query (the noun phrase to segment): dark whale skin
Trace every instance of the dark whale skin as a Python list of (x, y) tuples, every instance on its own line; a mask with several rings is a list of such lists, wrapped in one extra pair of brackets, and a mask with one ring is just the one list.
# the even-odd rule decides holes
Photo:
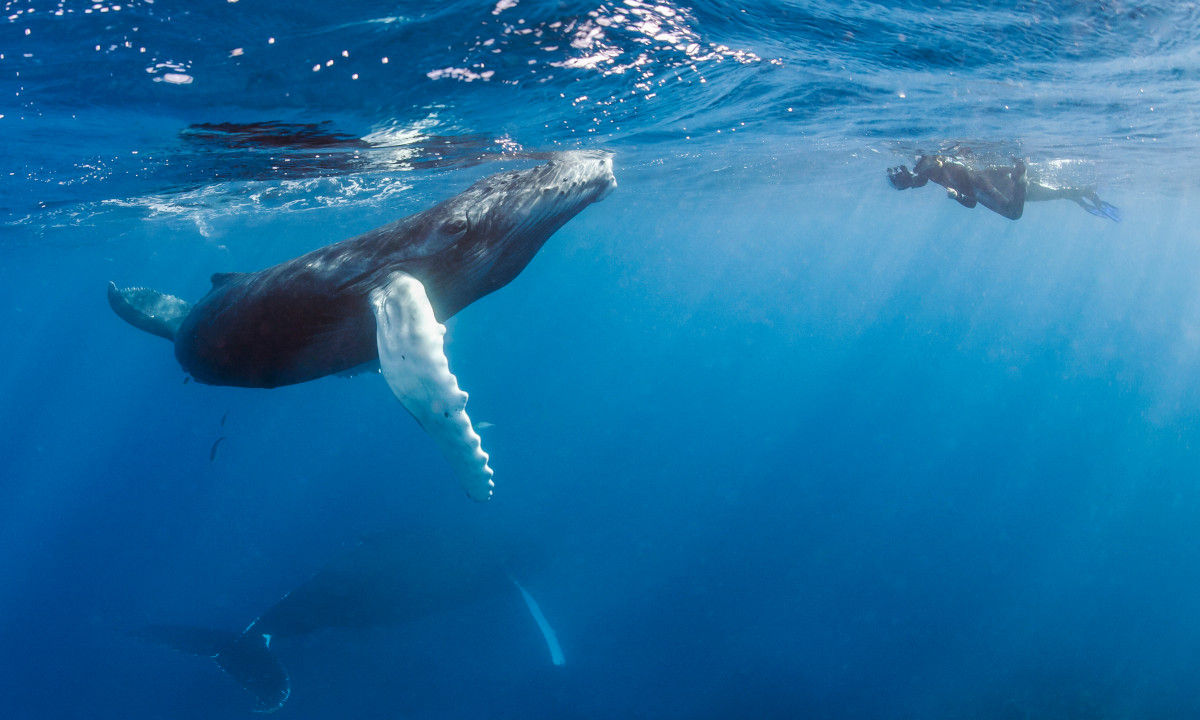
[(201, 383), (266, 388), (303, 382), (351, 369), (377, 359), (375, 318), (368, 294), (397, 270), (410, 274), (423, 284), (440, 323), (476, 300), (506, 285), (521, 272), (551, 235), (586, 206), (605, 197), (615, 186), (609, 154), (570, 151), (553, 155), (549, 163), (527, 170), (511, 171), (484, 178), (460, 194), (418, 214), (256, 272), (213, 275), (213, 287), (187, 314), (174, 337), (175, 355), (184, 370)]

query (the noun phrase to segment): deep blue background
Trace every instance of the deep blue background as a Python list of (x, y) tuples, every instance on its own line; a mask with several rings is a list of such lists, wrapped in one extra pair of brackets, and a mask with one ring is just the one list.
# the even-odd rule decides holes
[[(1200, 710), (1196, 678), (1200, 641), (1200, 381), (1200, 247), (1195, 244), (1195, 20), (1172, 4), (873, 5), (710, 4), (675, 8), (701, 59), (629, 26), (606, 30), (606, 46), (647, 61), (622, 73), (556, 64), (596, 51), (551, 39), (553, 21), (618, 15), (619, 4), (523, 3), (505, 10), (469, 3), (308, 8), (246, 1), (197, 9), (161, 1), (88, 16), (10, 2), (0, 72), (20, 106), (0, 109), (7, 157), (0, 239), (0, 399), (0, 715), (15, 718), (246, 718), (252, 701), (209, 663), (128, 638), (143, 623), (184, 622), (236, 630), (364, 533), (408, 525), (489, 536), (557, 629), (568, 663), (555, 669), (514, 588), (502, 586), (433, 617), (368, 632), (333, 631), (274, 644), (294, 678), (286, 717), (444, 717), (1191, 718)], [(497, 497), (485, 506), (467, 501), (431, 443), (375, 376), (330, 379), (268, 391), (186, 385), (166, 343), (126, 327), (103, 302), (109, 279), (199, 298), (212, 272), (256, 269), (421, 209), (490, 172), (523, 165), (501, 149), (611, 148), (620, 188), (559, 231), (517, 281), (451, 320), (447, 350), (496, 468)], [(910, 150), (952, 140), (1088, 161), (1126, 221), (1110, 224), (1064, 202), (1030, 205), (1017, 223), (947, 201), (934, 187), (897, 194), (882, 178)], [(377, 150), (364, 162), (270, 169), (312, 157), (294, 151), (242, 152), (181, 141), (187, 124), (227, 120), (327, 121), (353, 136), (381, 129), (420, 160), (432, 151), (395, 133), (476, 137), (468, 153), (428, 168)], [(190, 86), (152, 82), (165, 58), (195, 76)], [(496, 72), (472, 83), (426, 75), (445, 66)], [(346, 48), (363, 66), (310, 69)], [(411, 556), (413, 575), (435, 577), (440, 568)], [(542, 46), (516, 31), (541, 28)]]

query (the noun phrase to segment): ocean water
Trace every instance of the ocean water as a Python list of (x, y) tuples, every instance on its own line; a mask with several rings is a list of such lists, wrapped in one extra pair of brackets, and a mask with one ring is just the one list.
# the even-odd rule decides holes
[[(341, 3), (10, 0), (0, 23), (0, 399), (0, 716), (7, 718), (235, 718), (252, 716), (255, 700), (209, 661), (144, 641), (139, 629), (164, 622), (238, 631), (365, 536), (396, 531), (478, 540), (537, 601), (566, 659), (557, 667), (514, 585), (482, 584), (391, 622), (272, 641), (292, 680), (283, 718), (474, 718), (1183, 719), (1200, 715), (1200, 181), (1200, 8), (1178, 2), (550, 1)], [(619, 188), (560, 229), (516, 280), (448, 321), (447, 351), (496, 472), (496, 497), (483, 504), (466, 499), (446, 462), (377, 376), (333, 377), (268, 391), (187, 383), (166, 342), (129, 328), (106, 306), (106, 283), (152, 286), (195, 301), (216, 272), (256, 270), (421, 210), (496, 171), (533, 166), (542, 153), (573, 149), (611, 151)], [(1091, 216), (1069, 201), (1029, 203), (1017, 222), (949, 201), (940, 187), (894, 191), (884, 170), (953, 147), (1007, 162), (1017, 156), (1063, 184), (1093, 184), (1123, 221)], [(401, 550), (386, 559), (423, 587), (462, 580), (454, 560)]]

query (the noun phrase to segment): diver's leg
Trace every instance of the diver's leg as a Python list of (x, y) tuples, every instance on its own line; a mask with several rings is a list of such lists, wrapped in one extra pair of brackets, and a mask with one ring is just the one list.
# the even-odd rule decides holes
[(1013, 180), (1014, 186), (1013, 193), (1007, 207), (1008, 213), (1001, 213), (1014, 220), (1020, 218), (1023, 213), (1023, 207), (1026, 201), (1028, 184), (1026, 163), (1020, 159), (1015, 159), (1015, 168)]
[(1026, 168), (1024, 162), (1017, 158), (1014, 167), (991, 168), (974, 172), (972, 178), (977, 188), (977, 199), (986, 207), (1007, 218), (1015, 220), (1022, 216), (1026, 193)]

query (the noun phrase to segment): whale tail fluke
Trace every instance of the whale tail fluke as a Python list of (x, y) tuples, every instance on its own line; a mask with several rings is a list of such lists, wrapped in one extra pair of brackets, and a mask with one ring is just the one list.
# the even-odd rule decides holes
[(253, 695), (257, 701), (256, 712), (273, 712), (283, 706), (290, 695), (290, 679), (283, 665), (269, 649), (270, 636), (251, 632), (240, 635), (233, 644), (225, 647), (214, 659), (219, 666), (245, 689)]
[(137, 287), (119, 288), (110, 281), (107, 291), (108, 302), (116, 314), (133, 326), (144, 331), (172, 341), (181, 323), (191, 309), (190, 304), (180, 298), (148, 288)]
[(212, 659), (218, 666), (256, 699), (255, 712), (273, 712), (281, 707), (290, 695), (290, 680), (285, 668), (269, 649), (269, 636), (249, 631), (243, 634), (205, 628), (176, 625), (153, 625), (132, 633), (138, 638), (163, 645), (175, 650)]

